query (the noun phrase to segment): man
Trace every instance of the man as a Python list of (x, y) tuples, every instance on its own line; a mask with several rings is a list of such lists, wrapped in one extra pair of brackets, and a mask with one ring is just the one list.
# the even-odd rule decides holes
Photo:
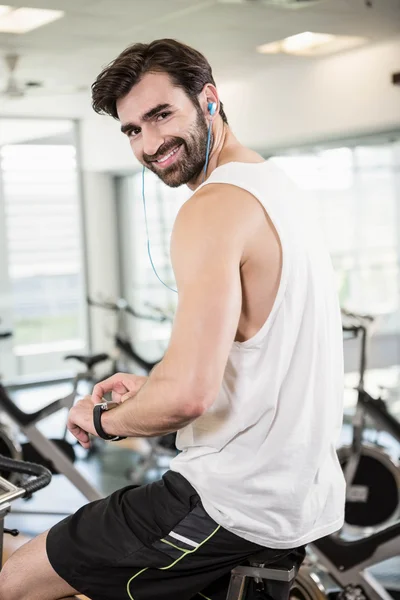
[[(299, 564), (304, 556), (304, 545), (339, 529), (343, 523), (344, 480), (335, 450), (342, 419), (343, 370), (341, 321), (332, 267), (316, 227), (291, 184), (271, 162), (241, 145), (230, 130), (207, 59), (198, 52), (174, 40), (159, 40), (147, 45), (139, 43), (127, 49), (102, 72), (92, 86), (94, 110), (118, 118), (137, 159), (170, 186), (188, 185), (195, 192), (179, 212), (172, 234), (171, 257), (180, 299), (166, 356), (147, 378), (121, 373), (95, 386), (92, 397), (83, 398), (70, 412), (68, 427), (84, 447), (89, 446), (89, 435), (118, 436), (157, 436), (178, 430), (177, 445), (181, 451), (161, 481), (135, 489), (129, 486), (83, 508), (21, 549), (6, 565), (0, 580), (0, 595), (3, 600), (58, 600), (81, 591), (94, 600), (183, 600), (191, 598), (225, 599), (230, 569), (264, 548), (271, 563), (289, 554)], [(93, 405), (100, 403), (108, 391), (118, 406), (102, 413), (95, 427)], [(212, 152), (206, 161), (209, 126)]]

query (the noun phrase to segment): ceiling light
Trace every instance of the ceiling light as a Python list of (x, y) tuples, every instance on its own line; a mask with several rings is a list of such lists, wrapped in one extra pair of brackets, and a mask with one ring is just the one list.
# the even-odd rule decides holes
[(274, 54), (281, 53), (292, 54), (302, 56), (313, 56), (331, 53), (351, 48), (362, 44), (366, 42), (366, 38), (349, 36), (345, 36), (308, 32), (304, 32), (278, 41), (262, 45), (257, 47), (258, 52), (264, 54)]
[[(6, 7), (0, 4), (0, 32), (5, 33), (10, 33), (21, 34), (26, 33), (56, 20), (64, 16), (65, 12), (56, 10), (50, 10), (31, 8), (20, 8)], [(5, 7), (8, 11), (2, 11)]]

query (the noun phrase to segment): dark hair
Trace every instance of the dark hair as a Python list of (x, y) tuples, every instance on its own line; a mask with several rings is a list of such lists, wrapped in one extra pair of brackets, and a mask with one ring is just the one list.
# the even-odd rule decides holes
[[(117, 101), (127, 95), (134, 85), (138, 83), (144, 74), (150, 72), (163, 72), (168, 74), (175, 85), (183, 89), (196, 105), (198, 105), (198, 96), (206, 83), (215, 84), (211, 67), (206, 58), (198, 51), (182, 43), (172, 39), (153, 40), (150, 44), (137, 43), (127, 48), (99, 74), (92, 86), (92, 106), (95, 112), (102, 114), (107, 114), (118, 120), (116, 105)], [(219, 113), (226, 124), (228, 122), (221, 102)]]

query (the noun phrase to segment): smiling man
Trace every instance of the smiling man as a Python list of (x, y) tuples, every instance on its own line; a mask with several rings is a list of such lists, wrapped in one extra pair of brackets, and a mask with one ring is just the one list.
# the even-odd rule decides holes
[[(69, 429), (86, 448), (91, 434), (109, 439), (120, 436), (156, 436), (178, 431), (177, 446), (181, 451), (162, 480), (139, 488), (127, 487), (86, 506), (22, 548), (7, 562), (0, 578), (1, 600), (57, 600), (81, 591), (94, 600), (187, 600), (194, 598), (225, 600), (231, 568), (263, 549), (268, 563), (288, 556), (299, 565), (304, 557), (304, 545), (341, 528), (344, 514), (344, 480), (335, 449), (342, 422), (343, 370), (341, 319), (332, 266), (318, 230), (294, 186), (273, 163), (240, 144), (231, 131), (207, 59), (196, 50), (170, 39), (129, 47), (100, 73), (92, 87), (94, 110), (118, 119), (137, 159), (170, 187), (185, 185), (195, 192), (179, 211), (172, 234), (171, 257), (180, 299), (166, 356), (147, 378), (120, 373), (95, 386), (92, 397), (83, 398), (69, 413)], [(102, 397), (112, 391), (114, 407), (102, 404)]]

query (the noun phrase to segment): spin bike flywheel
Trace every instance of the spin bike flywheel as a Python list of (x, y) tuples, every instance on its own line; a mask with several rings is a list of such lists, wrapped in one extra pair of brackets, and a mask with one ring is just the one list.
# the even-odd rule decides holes
[[(397, 519), (399, 515), (400, 499), (400, 473), (399, 469), (388, 455), (378, 447), (363, 445), (359, 462), (353, 481), (347, 490), (345, 510), (345, 524), (352, 526), (362, 528), (381, 526)], [(351, 447), (345, 446), (338, 450), (339, 461), (344, 469), (351, 454)]]
[(329, 592), (324, 583), (325, 575), (323, 572), (321, 577), (316, 565), (308, 564), (307, 558), (306, 560), (300, 568), (295, 580), (291, 588), (289, 596), (289, 600), (327, 600), (329, 596)]

